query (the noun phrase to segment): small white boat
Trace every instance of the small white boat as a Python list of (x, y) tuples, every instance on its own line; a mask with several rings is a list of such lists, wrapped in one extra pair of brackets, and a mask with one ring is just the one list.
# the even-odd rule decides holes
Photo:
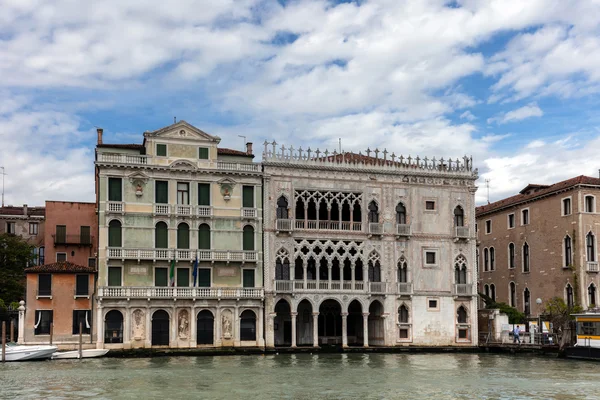
[[(108, 353), (110, 349), (83, 349), (82, 352), (82, 358), (88, 358), (101, 357)], [(79, 350), (72, 350), (74, 351), (57, 352), (52, 355), (52, 359), (79, 359)]]
[(6, 346), (6, 351), (5, 353), (6, 361), (25, 361), (32, 360), (49, 359), (57, 350), (57, 346), (49, 345), (19, 345), (12, 343), (8, 343)]

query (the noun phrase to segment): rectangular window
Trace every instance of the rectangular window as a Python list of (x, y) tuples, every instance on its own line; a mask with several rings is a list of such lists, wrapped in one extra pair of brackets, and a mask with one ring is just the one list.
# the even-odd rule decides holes
[(6, 233), (11, 234), (16, 234), (16, 229), (15, 222), (6, 222)]
[(91, 230), (90, 226), (81, 226), (80, 229), (80, 244), (85, 245), (90, 245), (92, 244), (91, 237)]
[(39, 250), (39, 261), (38, 265), (44, 265), (45, 263), (45, 247), (40, 247)]
[(241, 205), (245, 208), (254, 208), (254, 187), (252, 186), (243, 186), (243, 190), (242, 195), (243, 199), (242, 200), (243, 205)]
[(562, 200), (562, 211), (564, 216), (572, 214), (571, 213), (571, 200), (570, 198), (566, 198)]
[(515, 214), (513, 213), (508, 215), (508, 228), (511, 229), (515, 227)]
[(211, 285), (211, 270), (209, 269), (203, 268), (199, 268), (198, 271), (198, 287), (210, 287)]
[(244, 269), (243, 272), (243, 287), (251, 288), (255, 287), (255, 271), (252, 269)]
[(458, 327), (458, 339), (468, 339), (468, 328), (464, 327), (460, 327), (459, 329)]
[(199, 183), (198, 186), (198, 205), (205, 206), (210, 206), (210, 184), (204, 183)]
[(39, 224), (37, 223), (29, 223), (29, 235), (37, 235), (39, 230)]
[(57, 244), (66, 244), (66, 226), (64, 225), (56, 225), (55, 232), (55, 238), (54, 243)]
[(528, 225), (529, 223), (529, 210), (527, 209), (523, 210), (521, 212), (522, 220), (521, 218), (522, 225)]
[(426, 258), (426, 264), (431, 265), (435, 265), (436, 263), (436, 253), (431, 251), (427, 251), (425, 254)]
[(436, 299), (428, 299), (428, 309), (438, 309), (438, 300)]
[(89, 275), (87, 274), (79, 274), (77, 275), (76, 276), (76, 296), (88, 296), (89, 294)]
[(168, 286), (169, 282), (168, 272), (168, 268), (165, 268), (161, 267), (159, 268), (155, 268), (155, 286), (160, 287), (164, 287)]
[(405, 328), (400, 328), (399, 333), (399, 338), (402, 339), (408, 339), (409, 337), (409, 329)]
[(61, 252), (60, 253), (56, 253), (56, 261), (58, 262), (62, 262), (67, 261), (67, 253)]
[(177, 268), (177, 286), (180, 287), (189, 287), (190, 285), (190, 269), (188, 268)]
[(159, 156), (166, 157), (167, 155), (167, 145), (165, 144), (156, 144), (156, 155)]
[(108, 286), (122, 286), (122, 276), (121, 272), (122, 268), (120, 267), (108, 267)]
[(185, 182), (178, 182), (177, 185), (177, 204), (182, 205), (188, 205), (189, 203), (189, 183)]
[(486, 220), (485, 223), (485, 232), (486, 234), (490, 234), (492, 231), (492, 221), (490, 220)]
[(90, 334), (91, 328), (91, 310), (73, 310), (73, 324), (72, 331), (73, 335), (79, 335), (79, 329), (81, 323), (82, 334)]
[(209, 149), (204, 147), (200, 147), (199, 150), (199, 159), (209, 159)]
[(38, 296), (51, 296), (52, 292), (52, 283), (51, 274), (39, 274), (38, 277)]
[(155, 203), (162, 204), (168, 204), (168, 181), (155, 181)]
[(425, 209), (428, 210), (435, 210), (435, 201), (426, 201), (425, 204)]
[(88, 267), (94, 268), (95, 270), (96, 266), (96, 258), (91, 258), (93, 257), (89, 258), (88, 259)]
[(53, 310), (35, 310), (34, 335), (46, 335), (50, 334), (51, 326), (53, 319)]
[(585, 196), (585, 212), (592, 213), (594, 212), (595, 200), (594, 202), (595, 198), (592, 196)]
[(108, 185), (108, 200), (111, 201), (122, 201), (122, 179), (120, 178), (109, 178)]

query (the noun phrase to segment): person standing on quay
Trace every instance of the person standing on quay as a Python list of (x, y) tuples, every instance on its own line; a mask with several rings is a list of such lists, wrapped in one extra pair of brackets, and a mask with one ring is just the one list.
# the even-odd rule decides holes
[(513, 343), (516, 343), (521, 344), (520, 337), (520, 330), (518, 325), (515, 325), (514, 329), (513, 330)]

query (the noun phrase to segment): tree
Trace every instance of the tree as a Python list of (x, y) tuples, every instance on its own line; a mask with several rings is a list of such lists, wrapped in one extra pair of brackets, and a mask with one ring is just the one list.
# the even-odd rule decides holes
[(6, 305), (23, 299), (25, 292), (25, 274), (24, 270), (33, 260), (32, 247), (24, 241), (21, 237), (10, 234), (0, 234), (0, 283), (0, 297)]
[(559, 351), (562, 351), (566, 346), (570, 344), (570, 334), (572, 327), (572, 321), (575, 319), (570, 315), (574, 313), (579, 313), (583, 311), (582, 307), (578, 305), (569, 308), (562, 298), (558, 297), (554, 297), (547, 302), (543, 312), (544, 318), (551, 322), (555, 330), (558, 334)]
[(505, 303), (501, 302), (496, 302), (490, 297), (482, 293), (478, 293), (480, 297), (484, 300), (486, 309), (499, 309), (500, 312), (505, 314), (508, 316), (510, 324), (521, 324), (525, 322), (526, 318), (525, 314), (520, 312), (515, 308)]

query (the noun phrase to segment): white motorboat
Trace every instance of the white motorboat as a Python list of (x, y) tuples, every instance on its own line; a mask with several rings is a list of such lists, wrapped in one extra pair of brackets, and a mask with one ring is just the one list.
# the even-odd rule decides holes
[(49, 359), (57, 350), (57, 346), (49, 345), (19, 345), (12, 343), (7, 343), (6, 348), (5, 357), (6, 361), (24, 361), (45, 359)]
[[(86, 349), (82, 351), (82, 358), (88, 358), (101, 357), (108, 353), (110, 349)], [(79, 359), (79, 350), (72, 350), (74, 351), (57, 352), (52, 355), (52, 359)]]

